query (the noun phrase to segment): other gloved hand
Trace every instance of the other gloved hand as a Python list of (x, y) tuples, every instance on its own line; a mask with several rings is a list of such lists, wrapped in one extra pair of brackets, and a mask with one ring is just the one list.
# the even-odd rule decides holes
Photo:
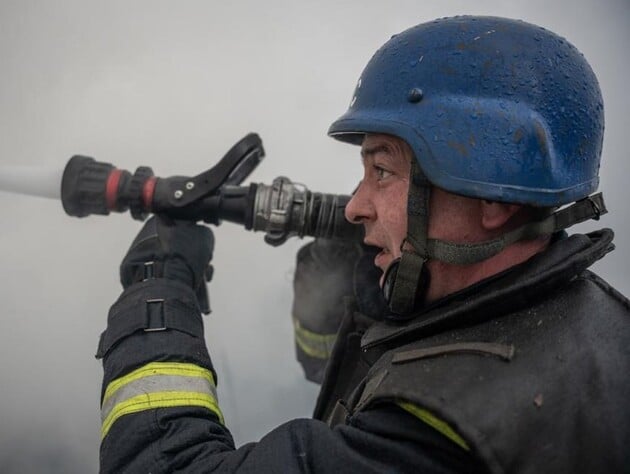
[(325, 239), (319, 238), (301, 247), (297, 255), (297, 264), (294, 276), (294, 289), (293, 316), (308, 329), (320, 334), (335, 334), (338, 328), (344, 313), (342, 301), (343, 296), (351, 296), (353, 291), (353, 270), (356, 263), (361, 254), (361, 245), (357, 242)]
[(210, 229), (192, 222), (173, 220), (159, 216), (153, 216), (145, 224), (131, 245), (120, 266), (120, 277), (122, 285), (125, 289), (134, 283), (151, 278), (163, 278), (177, 281), (190, 287), (197, 292), (200, 305), (203, 312), (209, 312), (205, 282), (210, 280), (212, 267), (208, 266), (212, 257), (214, 246), (214, 238)]
[(303, 368), (307, 379), (317, 383), (321, 383), (337, 332), (345, 312), (343, 298), (353, 294), (353, 272), (356, 264), (362, 253), (361, 243), (357, 242), (325, 239), (319, 238), (301, 248), (297, 255), (297, 265), (294, 276), (294, 297), (292, 311), (297, 358)]

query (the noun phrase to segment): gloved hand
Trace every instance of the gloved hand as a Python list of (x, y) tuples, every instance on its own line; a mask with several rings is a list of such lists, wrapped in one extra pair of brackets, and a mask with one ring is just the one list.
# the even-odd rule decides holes
[(134, 283), (151, 278), (162, 278), (174, 280), (184, 284), (196, 291), (202, 311), (209, 312), (205, 282), (211, 278), (212, 268), (208, 265), (212, 257), (214, 246), (214, 238), (210, 228), (187, 221), (178, 221), (159, 216), (153, 216), (145, 224), (131, 245), (120, 266), (120, 277), (122, 285), (125, 289)]
[(343, 297), (352, 295), (353, 271), (355, 264), (361, 253), (360, 243), (356, 242), (324, 239), (319, 238), (301, 248), (297, 255), (297, 265), (294, 276), (294, 295), (292, 312), (297, 359), (302, 366), (307, 379), (317, 383), (321, 383), (338, 329), (344, 315)]
[(351, 296), (353, 291), (353, 270), (356, 263), (361, 254), (361, 245), (357, 242), (325, 239), (319, 238), (301, 247), (297, 255), (297, 265), (294, 276), (294, 289), (293, 316), (308, 329), (320, 334), (334, 334), (337, 330), (344, 312), (342, 301), (343, 296)]
[(387, 305), (380, 287), (379, 283), (382, 273), (380, 269), (374, 265), (374, 259), (380, 251), (380, 248), (362, 245), (363, 253), (357, 260), (354, 268), (353, 281), (353, 289), (357, 305), (361, 313), (373, 319), (381, 319), (387, 307)]

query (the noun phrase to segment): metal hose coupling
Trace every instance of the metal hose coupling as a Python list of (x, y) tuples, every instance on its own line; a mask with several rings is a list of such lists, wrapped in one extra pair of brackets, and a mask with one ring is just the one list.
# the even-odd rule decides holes
[(362, 226), (355, 225), (346, 221), (344, 214), (345, 207), (351, 196), (330, 194), (309, 191), (303, 184), (293, 182), (287, 177), (281, 176), (274, 179), (271, 185), (257, 184), (255, 196), (251, 227), (255, 231), (265, 231), (264, 241), (273, 246), (278, 246), (282, 244), (290, 237), (296, 236), (300, 238), (307, 236), (326, 238), (349, 239), (361, 240), (363, 231)]

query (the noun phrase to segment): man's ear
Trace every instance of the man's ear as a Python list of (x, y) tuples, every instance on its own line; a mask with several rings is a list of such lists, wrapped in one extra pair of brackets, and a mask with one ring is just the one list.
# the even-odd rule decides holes
[(515, 204), (509, 204), (485, 200), (481, 200), (480, 202), (482, 225), (485, 230), (495, 230), (504, 226), (523, 206)]

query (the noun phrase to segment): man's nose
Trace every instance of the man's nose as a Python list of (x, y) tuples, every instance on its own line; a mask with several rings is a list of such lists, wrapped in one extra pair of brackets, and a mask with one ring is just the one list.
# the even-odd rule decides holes
[(373, 218), (374, 214), (373, 207), (369, 198), (369, 193), (365, 186), (364, 182), (360, 182), (359, 185), (352, 195), (351, 199), (347, 204), (345, 208), (345, 216), (348, 221), (354, 224), (361, 224), (370, 219)]

